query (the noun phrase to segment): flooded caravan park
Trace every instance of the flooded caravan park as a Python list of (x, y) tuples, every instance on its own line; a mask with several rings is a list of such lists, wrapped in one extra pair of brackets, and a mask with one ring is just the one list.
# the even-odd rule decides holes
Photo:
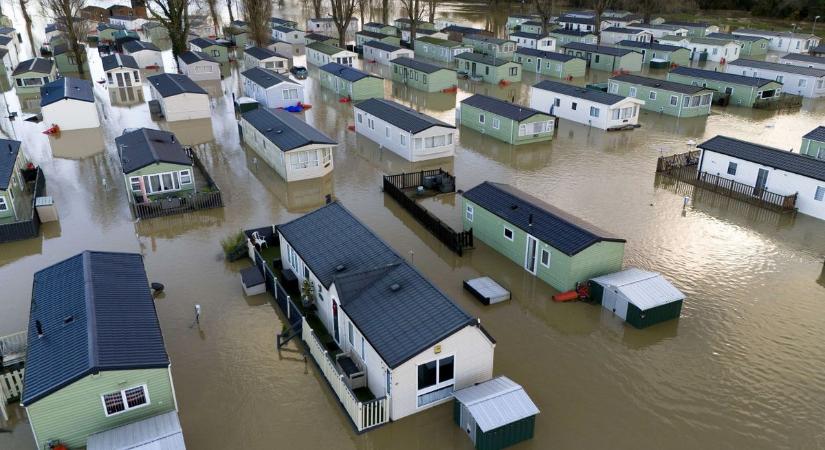
[[(150, 280), (167, 286), (156, 304), (172, 365), (183, 430), (189, 448), (472, 449), (472, 443), (452, 421), (452, 408), (446, 404), (358, 436), (322, 377), (294, 343), (278, 353), (274, 342), (283, 325), (266, 295), (244, 298), (237, 274), (249, 262), (225, 263), (218, 241), (233, 231), (287, 221), (319, 206), (330, 193), (482, 323), (497, 340), (494, 374), (505, 374), (524, 386), (540, 409), (535, 437), (515, 449), (825, 448), (825, 342), (821, 336), (825, 326), (825, 224), (804, 215), (786, 216), (654, 175), (658, 155), (684, 152), (689, 144), (722, 134), (784, 148), (798, 147), (801, 136), (825, 121), (825, 100), (803, 102), (802, 110), (780, 112), (716, 107), (710, 117), (684, 120), (643, 111), (637, 131), (608, 133), (561, 120), (553, 142), (514, 147), (462, 128), (455, 158), (412, 165), (349, 130), (353, 109), (317, 85), (317, 68), (309, 68), (306, 120), (338, 140), (333, 174), (322, 179), (288, 184), (240, 144), (230, 94), (239, 90), (237, 67), (212, 92), (213, 119), (169, 124), (151, 122), (144, 92), (113, 92), (94, 86), (103, 125), (101, 129), (62, 133), (58, 139), (41, 134), (47, 125), (1, 119), (3, 132), (24, 142), (24, 152), (45, 171), (61, 222), (44, 225), (41, 238), (0, 245), (0, 336), (26, 328), (33, 272), (85, 249), (142, 252)], [(626, 264), (661, 272), (687, 295), (681, 319), (642, 330), (633, 329), (595, 305), (550, 302), (554, 290), (479, 241), (463, 258), (453, 254), (380, 189), (382, 174), (441, 167), (457, 176), (457, 188), (465, 190), (486, 179), (508, 183), (627, 239)], [(113, 142), (125, 126), (170, 128), (185, 144), (192, 144), (224, 194), (225, 208), (142, 221), (131, 218)], [(476, 91), (525, 103), (534, 74), (525, 74), (525, 82), (503, 88), (462, 80), (458, 94), (428, 94), (385, 82), (386, 96), (452, 123), (456, 102)], [(512, 291), (514, 301), (485, 308), (461, 288), (461, 280), (489, 274)], [(484, 20), (480, 5), (445, 3), (440, 14), (484, 26), (487, 19), (502, 27), (504, 11)], [(31, 448), (34, 440), (20, 410), (11, 433), (0, 433), (1, 449)], [(458, 224), (460, 200), (455, 195), (429, 200), (427, 206), (450, 223)], [(288, 0), (275, 14), (304, 21), (305, 10)], [(3, 93), (11, 111), (19, 111), (21, 102), (13, 90)], [(92, 48), (91, 79), (101, 78), (100, 60)], [(193, 304), (204, 307), (200, 326), (193, 325)], [(604, 81), (608, 73), (596, 73), (587, 81)], [(358, 65), (380, 74), (381, 69), (358, 61)], [(171, 53), (165, 52), (167, 71), (173, 67)]]

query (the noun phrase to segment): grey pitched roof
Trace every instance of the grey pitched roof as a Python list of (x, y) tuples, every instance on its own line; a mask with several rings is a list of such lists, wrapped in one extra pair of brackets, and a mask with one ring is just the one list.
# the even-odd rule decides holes
[(818, 159), (813, 157), (745, 141), (725, 136), (718, 135), (698, 145), (699, 148), (730, 156), (777, 169), (797, 174), (821, 181), (825, 181), (825, 160)]
[(531, 48), (523, 47), (518, 47), (515, 53), (520, 54), (531, 56), (539, 57), (544, 59), (548, 59), (556, 61), (566, 62), (575, 59), (581, 59), (574, 56), (562, 53), (555, 52), (535, 49)]
[(534, 109), (516, 104), (492, 97), (480, 94), (476, 94), (460, 102), (461, 103), (504, 117), (520, 122), (529, 118), (537, 114), (546, 114)]
[(39, 57), (20, 62), (11, 75), (15, 76), (30, 72), (47, 74), (51, 73), (54, 64), (53, 60)]
[[(803, 138), (809, 139), (821, 142), (825, 142), (825, 126), (820, 126), (805, 134)], [(5, 146), (0, 144), (0, 150)]]
[(353, 322), (380, 356), (391, 368), (395, 368), (461, 329), (478, 323), (371, 231), (338, 202), (334, 202), (313, 212), (278, 227), (279, 232), (321, 282), (328, 287), (334, 282), (339, 295), (340, 307)]
[(673, 45), (657, 43), (650, 43), (628, 40), (622, 40), (615, 45), (619, 46), (630, 47), (634, 48), (655, 50), (671, 52), (680, 50), (681, 49), (688, 51), (690, 51), (686, 48)]
[(551, 91), (607, 105), (612, 105), (626, 99), (625, 97), (605, 92), (600, 90), (590, 89), (559, 82), (548, 80), (544, 80), (532, 86), (535, 88)]
[(391, 25), (389, 25), (378, 22), (368, 22), (363, 25), (363, 27), (381, 28), (386, 27)]
[(500, 57), (496, 57), (489, 55), (484, 55), (479, 53), (469, 52), (465, 52), (454, 56), (455, 59), (459, 59), (472, 61), (478, 63), (497, 67), (502, 66), (509, 63), (514, 63), (511, 59)]
[(371, 77), (380, 79), (380, 77), (375, 76), (357, 69), (336, 63), (332, 62), (318, 68), (321, 70), (329, 73), (348, 81), (353, 82), (358, 81), (362, 79)]
[(754, 42), (765, 39), (767, 38), (754, 36), (744, 35), (738, 35), (730, 33), (710, 33), (706, 35), (707, 38), (718, 39), (722, 39), (738, 41), (743, 41)]
[(241, 116), (261, 133), (280, 150), (285, 152), (314, 144), (322, 144), (337, 145), (336, 141), (324, 133), (308, 124), (291, 113), (281, 110), (272, 110), (264, 108), (259, 108), (245, 113)]
[(704, 91), (712, 91), (711, 89), (699, 86), (654, 78), (630, 74), (624, 74), (612, 77), (609, 79), (628, 83), (641, 85), (684, 94), (691, 95)]
[(455, 399), (465, 406), (482, 432), (488, 432), (538, 414), (539, 410), (521, 386), (504, 376), (495, 378), (454, 392)]
[(9, 187), (12, 174), (14, 173), (16, 159), (20, 149), (21, 143), (20, 141), (5, 139), (0, 139), (0, 190), (5, 190)]
[(122, 68), (139, 69), (139, 66), (134, 58), (129, 55), (117, 53), (113, 53), (102, 58), (102, 65), (105, 72), (117, 68)]
[(318, 33), (306, 33), (304, 37), (309, 40), (318, 41), (325, 41), (333, 38), (330, 36)]
[(825, 77), (825, 70), (823, 69), (804, 67), (787, 64), (747, 59), (737, 59), (728, 63), (729, 66), (734, 66), (747, 67), (759, 69), (770, 70), (779, 72), (792, 73), (805, 76), (809, 76), (818, 78)]
[(41, 99), (40, 106), (43, 107), (64, 99), (70, 99), (92, 103), (94, 103), (94, 97), (92, 81), (68, 77), (62, 77), (45, 85), (40, 88)]
[(125, 30), (125, 26), (121, 24), (99, 23), (98, 22), (97, 29), (98, 31), (102, 31), (110, 29), (117, 30)]
[(442, 70), (448, 70), (452, 71), (453, 70), (439, 66), (422, 61), (416, 60), (412, 58), (406, 57), (398, 57), (391, 60), (391, 63), (397, 64), (406, 67), (422, 72), (427, 73), (433, 73)]
[(200, 37), (189, 40), (189, 43), (194, 45), (202, 49), (212, 46), (227, 46), (222, 43), (212, 39)]
[(572, 256), (599, 242), (626, 242), (625, 240), (614, 236), (577, 217), (571, 215), (547, 203), (508, 185), (486, 181), (464, 193), (464, 197), (513, 225), (529, 233), (538, 239), (566, 254)]
[(287, 76), (278, 73), (268, 69), (257, 67), (242, 72), (242, 75), (248, 79), (264, 88), (268, 88), (283, 83), (289, 83), (298, 84), (292, 80)]
[(275, 17), (270, 17), (269, 21), (273, 24), (285, 25), (289, 25), (297, 23), (297, 22), (281, 18)]
[(609, 55), (614, 56), (624, 56), (635, 51), (634, 50), (604, 45), (588, 44), (577, 42), (570, 42), (563, 45), (562, 48), (582, 51)]
[(151, 51), (160, 52), (160, 50), (157, 46), (150, 42), (135, 40), (130, 40), (122, 44), (123, 49), (131, 53), (142, 51)]
[(644, 30), (640, 29), (627, 28), (623, 27), (608, 27), (604, 29), (603, 28), (602, 33), (607, 32), (621, 33), (628, 34), (638, 34), (644, 32)]
[(13, 33), (17, 30), (15, 28), (6, 26), (0, 26), (0, 34), (4, 35), (6, 34)]
[(788, 31), (781, 32), (779, 31), (774, 31), (755, 29), (742, 28), (731, 31), (733, 34), (738, 35), (744, 33), (765, 36), (786, 37), (790, 38), (805, 39), (814, 38), (817, 37), (811, 34), (803, 33), (796, 33)]
[(383, 39), (389, 36), (382, 33), (375, 32), (363, 30), (361, 31), (356, 32), (356, 35), (364, 36), (374, 38), (372, 39), (378, 40)]
[(522, 38), (538, 40), (544, 38), (548, 36), (547, 34), (531, 33), (522, 31), (518, 31), (510, 34), (510, 37), (520, 37)]
[(184, 93), (191, 93), (208, 95), (206, 91), (185, 75), (164, 73), (148, 77), (147, 79), (151, 85), (155, 87), (162, 97), (168, 97)]
[(390, 44), (382, 41), (373, 40), (367, 42), (362, 45), (365, 47), (370, 47), (389, 52), (393, 52), (402, 49), (402, 47)]
[(825, 57), (816, 56), (808, 54), (801, 54), (791, 53), (780, 57), (780, 60), (788, 60), (799, 61), (816, 64), (825, 65)]
[(409, 131), (414, 134), (428, 129), (434, 126), (444, 127), (453, 129), (456, 127), (410, 108), (389, 100), (373, 98), (358, 102), (353, 108), (362, 110), (391, 124), (403, 130)]
[(704, 22), (675, 21), (668, 20), (664, 24), (674, 25), (682, 27), (702, 28), (706, 28), (710, 25)]
[[(141, 254), (86, 251), (34, 273), (28, 332), (28, 346), (22, 403), (27, 406), (91, 374), (102, 371), (165, 368), (170, 365)], [(38, 338), (37, 325), (39, 321), (43, 334)]]
[(7, 46), (12, 40), (12, 38), (11, 37), (0, 34), (0, 46)]
[(547, 31), (551, 35), (555, 34), (562, 35), (566, 35), (570, 36), (581, 37), (589, 35), (595, 35), (591, 32), (576, 30), (558, 29)]
[(287, 57), (276, 52), (268, 48), (254, 46), (256, 47), (250, 47), (244, 50), (244, 53), (249, 55), (259, 60), (262, 60), (273, 57), (277, 57), (285, 59), (289, 59)]
[(570, 23), (585, 24), (594, 25), (596, 20), (592, 17), (583, 18), (585, 17), (560, 16), (557, 20), (558, 23)]
[(207, 61), (212, 62), (218, 64), (218, 62), (206, 53), (198, 51), (187, 51), (178, 56), (182, 61), (188, 65), (202, 61)]
[(143, 128), (122, 135), (114, 139), (118, 150), (123, 173), (128, 174), (152, 164), (161, 163), (168, 163), (192, 166), (192, 159), (186, 152), (172, 132)]
[[(73, 50), (73, 49), (69, 47), (67, 43), (62, 43), (54, 46), (52, 53), (53, 56), (58, 56)], [(79, 44), (79, 49), (80, 47), (81, 52), (85, 54), (85, 44)]]
[(485, 30), (477, 28), (470, 27), (458, 25), (450, 25), (440, 30), (443, 32), (455, 32), (465, 34), (473, 34), (486, 31)]
[(299, 31), (301, 31), (294, 28), (288, 26), (282, 25), (277, 25), (272, 27), (273, 32), (274, 31), (280, 31), (285, 33), (289, 33)]
[(470, 34), (472, 35), (467, 35), (463, 37), (465, 39), (478, 41), (499, 45), (514, 42), (510, 40), (498, 38), (493, 36), (489, 36), (480, 34)]
[(762, 78), (746, 76), (722, 72), (710, 70), (705, 70), (681, 66), (671, 70), (670, 73), (697, 78), (705, 78), (718, 81), (749, 86), (760, 87), (777, 81)]

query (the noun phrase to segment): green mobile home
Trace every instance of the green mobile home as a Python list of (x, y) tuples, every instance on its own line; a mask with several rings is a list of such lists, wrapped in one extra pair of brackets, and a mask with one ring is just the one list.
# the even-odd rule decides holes
[(130, 201), (137, 204), (182, 197), (196, 192), (196, 182), (192, 158), (184, 149), (172, 132), (142, 128), (117, 137), (115, 141), (118, 151), (125, 183)]
[[(125, 425), (138, 423), (166, 413), (176, 417), (177, 406), (170, 365), (142, 258), (139, 254), (86, 251), (34, 273), (29, 323), (26, 368), (21, 404), (25, 406), (37, 448), (49, 448), (49, 443), (57, 442), (69, 448), (86, 448), (90, 438), (99, 433), (110, 433)], [(158, 444), (168, 436), (162, 435), (149, 440)]]
[(505, 142), (516, 145), (551, 140), (555, 129), (555, 117), (530, 108), (481, 94), (476, 94), (460, 102), (459, 112), (458, 116), (460, 124)]
[(457, 55), (473, 51), (472, 47), (458, 42), (426, 36), (415, 40), (414, 46), (415, 56), (420, 57), (427, 58), (447, 63), (451, 63)]
[(584, 77), (586, 73), (586, 60), (562, 53), (534, 49), (523, 47), (519, 47), (514, 54), (514, 61), (522, 65), (523, 70), (562, 79)]
[(202, 52), (221, 64), (229, 62), (229, 49), (227, 45), (212, 39), (198, 37), (189, 41), (189, 49), (192, 51)]
[(625, 240), (614, 236), (588, 223), (508, 185), (490, 182), (485, 182), (463, 193), (462, 201), (464, 230), (473, 230), (474, 237), (480, 240), (559, 291), (574, 289), (577, 282), (584, 282), (594, 277), (619, 271), (623, 262)]
[(400, 37), (392, 35), (387, 35), (379, 33), (367, 31), (360, 31), (355, 33), (356, 48), (362, 48), (365, 43), (372, 41), (377, 41), (386, 43), (397, 46), (400, 46)]
[(780, 99), (783, 84), (773, 80), (709, 70), (705, 70), (682, 66), (671, 70), (667, 76), (667, 80), (709, 88), (714, 90), (714, 101), (724, 106), (729, 104), (744, 107), (752, 107), (776, 101)]
[(733, 41), (740, 46), (739, 57), (759, 57), (767, 54), (770, 40), (764, 37), (725, 33), (710, 33), (705, 37), (717, 39)]
[(332, 46), (337, 46), (339, 42), (338, 38), (334, 38), (323, 34), (315, 33), (307, 33), (304, 37), (306, 46), (310, 46), (309, 45), (317, 42), (318, 43), (324, 44)]
[(99, 42), (114, 42), (115, 38), (114, 34), (118, 31), (125, 30), (125, 26), (117, 24), (102, 23), (97, 24), (97, 29)]
[(641, 71), (642, 65), (642, 57), (641, 53), (633, 50), (611, 46), (580, 43), (578, 42), (570, 42), (562, 46), (564, 53), (584, 59), (588, 63), (588, 67), (592, 69), (612, 72), (617, 71), (623, 71), (636, 72)]
[(556, 39), (556, 48), (559, 49), (567, 44), (574, 43), (582, 43), (595, 45), (597, 42), (597, 36), (592, 33), (578, 30), (556, 29), (548, 32), (548, 35)]
[(329, 63), (335, 63), (348, 66), (352, 66), (354, 61), (359, 57), (356, 53), (334, 46), (317, 42), (315, 42), (306, 46), (306, 60), (308, 64), (314, 65), (319, 67)]
[(428, 92), (440, 92), (445, 90), (454, 88), (457, 84), (457, 75), (455, 70), (445, 68), (410, 58), (404, 57), (399, 57), (389, 61), (392, 67), (391, 74), (393, 81), (401, 82), (410, 87)]
[(39, 94), (41, 86), (45, 85), (56, 79), (56, 68), (54, 62), (50, 59), (37, 57), (33, 59), (20, 62), (12, 73), (12, 78), (14, 83), (15, 89), (18, 94)]
[(475, 52), (494, 57), (511, 59), (516, 48), (516, 42), (509, 40), (481, 34), (471, 34), (463, 36), (462, 41), (463, 44), (471, 46)]
[(455, 57), (457, 70), (465, 72), (472, 78), (479, 78), (486, 83), (497, 84), (501, 82), (520, 82), (522, 78), (521, 68), (521, 64), (512, 61), (504, 58), (496, 58), (489, 55), (484, 55), (477, 53), (463, 53)]
[(642, 53), (643, 65), (668, 67), (673, 64), (678, 65), (690, 65), (690, 61), (691, 51), (687, 48), (668, 44), (640, 42), (636, 41), (624, 40), (616, 44), (616, 47), (635, 51)]
[(825, 159), (825, 126), (820, 126), (803, 136), (800, 149), (800, 154), (811, 156), (820, 159)]
[(322, 86), (333, 91), (337, 94), (355, 101), (371, 98), (384, 98), (384, 79), (350, 67), (335, 63), (328, 63), (320, 68), (320, 81)]
[(629, 268), (622, 271), (594, 278), (588, 281), (590, 299), (599, 304), (605, 309), (612, 312), (636, 328), (645, 328), (669, 320), (679, 318), (685, 295), (658, 273), (650, 272), (635, 268)]
[(608, 80), (608, 92), (627, 97), (633, 97), (644, 101), (642, 109), (678, 117), (689, 117), (706, 116), (710, 114), (713, 94), (713, 90), (699, 86), (628, 74), (613, 77)]
[[(535, 34), (542, 34), (544, 31), (540, 20), (529, 20), (522, 23), (519, 28), (518, 31)], [(547, 29), (548, 30), (552, 29), (554, 26), (548, 24)]]
[(25, 166), (25, 159), (22, 151), (20, 150), (21, 142), (19, 141), (4, 139), (0, 139), (0, 224), (7, 222), (12, 222), (23, 218), (18, 216), (18, 210), (23, 208), (17, 202), (22, 200), (21, 194), (26, 186), (21, 172)]
[[(66, 44), (58, 44), (53, 49), (53, 58), (58, 72), (60, 76), (64, 76), (67, 74), (76, 74), (80, 72), (80, 67), (75, 57), (73, 50)], [(89, 73), (88, 59), (86, 57), (86, 46), (79, 43), (82, 61), (84, 73)]]
[(363, 25), (362, 30), (387, 35), (395, 36), (399, 36), (399, 30), (394, 26), (376, 22), (368, 22)]

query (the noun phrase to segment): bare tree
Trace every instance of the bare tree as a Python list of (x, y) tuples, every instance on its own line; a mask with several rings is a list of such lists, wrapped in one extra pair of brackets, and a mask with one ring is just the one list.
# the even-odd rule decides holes
[(365, 23), (367, 23), (365, 19), (367, 13), (370, 7), (370, 0), (357, 0), (357, 5), (361, 23), (362, 30)]
[(273, 6), (271, 0), (242, 0), (242, 6), (244, 17), (248, 27), (250, 39), (259, 47), (265, 47), (269, 42), (271, 35), (271, 29), (269, 25), (269, 19), (272, 15)]
[(643, 22), (649, 23), (653, 14), (659, 12), (663, 9), (664, 5), (662, 0), (633, 0), (626, 3), (627, 7), (635, 12), (639, 13), (643, 18)]
[(428, 20), (431, 24), (435, 21), (436, 9), (437, 3), (438, 5), (438, 0), (427, 0), (428, 14)]
[(187, 42), (190, 29), (190, 24), (188, 8), (188, 0), (152, 0), (146, 4), (150, 15), (168, 30), (174, 57), (177, 65), (178, 56), (187, 51)]
[(233, 23), (235, 19), (234, 18), (232, 4), (232, 0), (226, 0), (227, 6), (227, 7), (229, 14), (230, 24), (232, 21)]
[(338, 33), (339, 41), (339, 47), (346, 48), (346, 33), (356, 8), (356, 0), (330, 0), (330, 4), (332, 12), (332, 19)]
[(323, 13), (323, 0), (311, 0), (311, 3), (313, 8), (314, 18), (321, 18)]
[(210, 16), (213, 23), (214, 31), (216, 36), (220, 36), (220, 15), (218, 12), (218, 6), (217, 4), (218, 0), (206, 0), (209, 11)]
[(602, 16), (603, 12), (611, 6), (614, 0), (592, 0), (592, 7), (594, 11), (594, 19), (595, 33), (597, 37), (597, 44), (600, 44), (601, 40), (601, 26)]
[(541, 19), (542, 25), (542, 34), (547, 34), (548, 30), (548, 25), (551, 18), (555, 9), (556, 0), (534, 0), (535, 7), (537, 12)]
[(389, 24), (389, 0), (382, 0), (382, 23), (386, 25), (387, 24)]
[(410, 19), (410, 47), (414, 49), (417, 29), (417, 25), (422, 21), (425, 11), (421, 4), (421, 0), (400, 0), (400, 1), (405, 18)]
[(81, 44), (86, 39), (88, 32), (89, 22), (81, 17), (81, 11), (85, 6), (85, 0), (40, 0), (41, 6), (45, 15), (53, 20), (66, 39), (67, 48), (71, 53), (78, 67), (78, 72), (81, 76), (85, 73), (84, 66), (86, 60), (85, 47)]
[(32, 56), (37, 56), (36, 46), (33, 38), (32, 29), (32, 20), (30, 15), (28, 11), (28, 6), (29, 0), (19, 0), (22, 15), (24, 19), (26, 25), (26, 29), (32, 53)]

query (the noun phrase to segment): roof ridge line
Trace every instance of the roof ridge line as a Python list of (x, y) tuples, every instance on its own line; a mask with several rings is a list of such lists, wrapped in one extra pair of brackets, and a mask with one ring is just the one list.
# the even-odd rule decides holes
[(97, 334), (97, 330), (96, 317), (94, 313), (95, 309), (95, 303), (94, 292), (92, 284), (91, 263), (91, 251), (87, 250), (82, 253), (82, 266), (83, 270), (87, 331), (87, 345), (89, 353), (89, 359), (90, 367), (93, 371), (98, 367), (99, 363), (97, 348), (98, 347), (96, 338)]

